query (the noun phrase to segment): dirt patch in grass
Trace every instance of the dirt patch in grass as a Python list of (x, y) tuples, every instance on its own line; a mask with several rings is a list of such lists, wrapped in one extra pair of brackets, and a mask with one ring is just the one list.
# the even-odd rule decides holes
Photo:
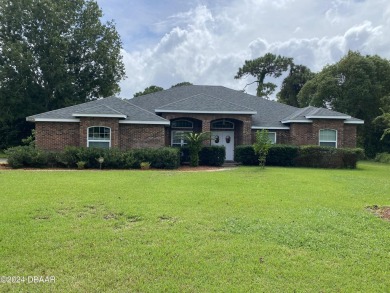
[(367, 206), (366, 209), (380, 217), (386, 220), (390, 221), (390, 206), (383, 206), (381, 207), (377, 205), (372, 205), (374, 206)]

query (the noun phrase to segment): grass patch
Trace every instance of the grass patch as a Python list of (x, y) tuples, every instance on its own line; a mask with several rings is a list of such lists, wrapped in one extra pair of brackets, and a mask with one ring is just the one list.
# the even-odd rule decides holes
[(4, 153), (4, 152), (0, 150), (0, 159), (7, 158), (9, 157)]
[(268, 167), (264, 170), (257, 167), (243, 167), (226, 172), (128, 171), (0, 171), (1, 201), (2, 205), (0, 233), (0, 276), (56, 276), (56, 282), (48, 284), (0, 284), (0, 291), (117, 292), (309, 292), (384, 292), (390, 288), (390, 223), (368, 211), (366, 206), (390, 206), (390, 165), (364, 162), (355, 170), (336, 170)]

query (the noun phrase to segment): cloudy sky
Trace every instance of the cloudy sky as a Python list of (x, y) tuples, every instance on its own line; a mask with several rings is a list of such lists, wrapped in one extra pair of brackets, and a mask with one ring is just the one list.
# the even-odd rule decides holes
[[(121, 84), (121, 96), (129, 98), (135, 93), (151, 85), (156, 85), (166, 88), (183, 81), (187, 81), (197, 84), (221, 85), (235, 89), (242, 89), (253, 79), (235, 80), (234, 76), (245, 60), (258, 58), (268, 52), (293, 57), (296, 64), (304, 64), (317, 73), (324, 65), (336, 62), (349, 50), (357, 50), (364, 54), (377, 54), (382, 57), (390, 59), (390, 0), (192, 0), (97, 0), (104, 13), (104, 20), (114, 20), (123, 42), (123, 58), (126, 68), (127, 78)], [(256, 93), (253, 86), (246, 89), (248, 93)]]

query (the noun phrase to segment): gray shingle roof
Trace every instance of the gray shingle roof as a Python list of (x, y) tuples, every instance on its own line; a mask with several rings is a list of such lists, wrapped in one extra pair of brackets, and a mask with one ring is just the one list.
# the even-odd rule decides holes
[(94, 115), (99, 115), (99, 117), (117, 117), (126, 118), (125, 114), (111, 108), (111, 107), (104, 105), (99, 105), (85, 109), (81, 109), (75, 113), (72, 114), (72, 116), (77, 117), (87, 116)]
[(73, 114), (95, 114), (99, 117), (99, 114), (105, 114), (120, 113), (127, 117), (123, 119), (122, 118), (121, 123), (126, 123), (165, 124), (169, 125), (169, 121), (146, 110), (139, 107), (139, 106), (132, 104), (129, 100), (125, 100), (115, 97), (110, 97), (81, 104), (60, 109), (39, 114), (27, 117), (27, 121), (58, 121), (60, 120), (77, 121)]
[(57, 120), (61, 120), (77, 121), (75, 114), (87, 115), (90, 114), (115, 115), (114, 113), (126, 115), (126, 118), (121, 119), (121, 123), (147, 123), (164, 124), (169, 125), (169, 121), (157, 115), (156, 110), (163, 112), (171, 111), (175, 112), (192, 113), (235, 113), (243, 112), (252, 115), (252, 128), (284, 129), (288, 128), (288, 123), (293, 122), (311, 122), (311, 119), (321, 118), (344, 119), (346, 123), (361, 124), (363, 121), (341, 113), (322, 108), (308, 107), (301, 109), (265, 99), (221, 86), (209, 86), (191, 85), (187, 86), (176, 87), (166, 90), (146, 95), (124, 100), (115, 97), (111, 97), (64, 108), (27, 117), (27, 121)]
[(221, 99), (213, 96), (206, 95), (202, 93), (171, 103), (158, 107), (154, 112), (171, 112), (194, 113), (219, 113), (242, 114), (256, 114), (255, 110), (227, 101)]

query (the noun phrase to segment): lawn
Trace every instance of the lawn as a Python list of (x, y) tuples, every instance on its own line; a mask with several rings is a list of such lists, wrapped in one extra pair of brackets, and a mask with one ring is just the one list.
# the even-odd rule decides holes
[[(388, 292), (390, 285), (390, 222), (373, 215), (364, 207), (374, 205), (390, 205), (390, 164), (360, 163), (357, 170), (335, 170), (269, 167), (264, 170), (254, 167), (244, 167), (222, 172), (130, 171), (0, 171), (1, 201), (0, 252), (0, 276), (25, 276), (25, 281), (18, 284), (0, 283), (0, 291), (59, 292), (355, 292)], [(55, 283), (33, 283), (31, 276), (55, 277)]]

